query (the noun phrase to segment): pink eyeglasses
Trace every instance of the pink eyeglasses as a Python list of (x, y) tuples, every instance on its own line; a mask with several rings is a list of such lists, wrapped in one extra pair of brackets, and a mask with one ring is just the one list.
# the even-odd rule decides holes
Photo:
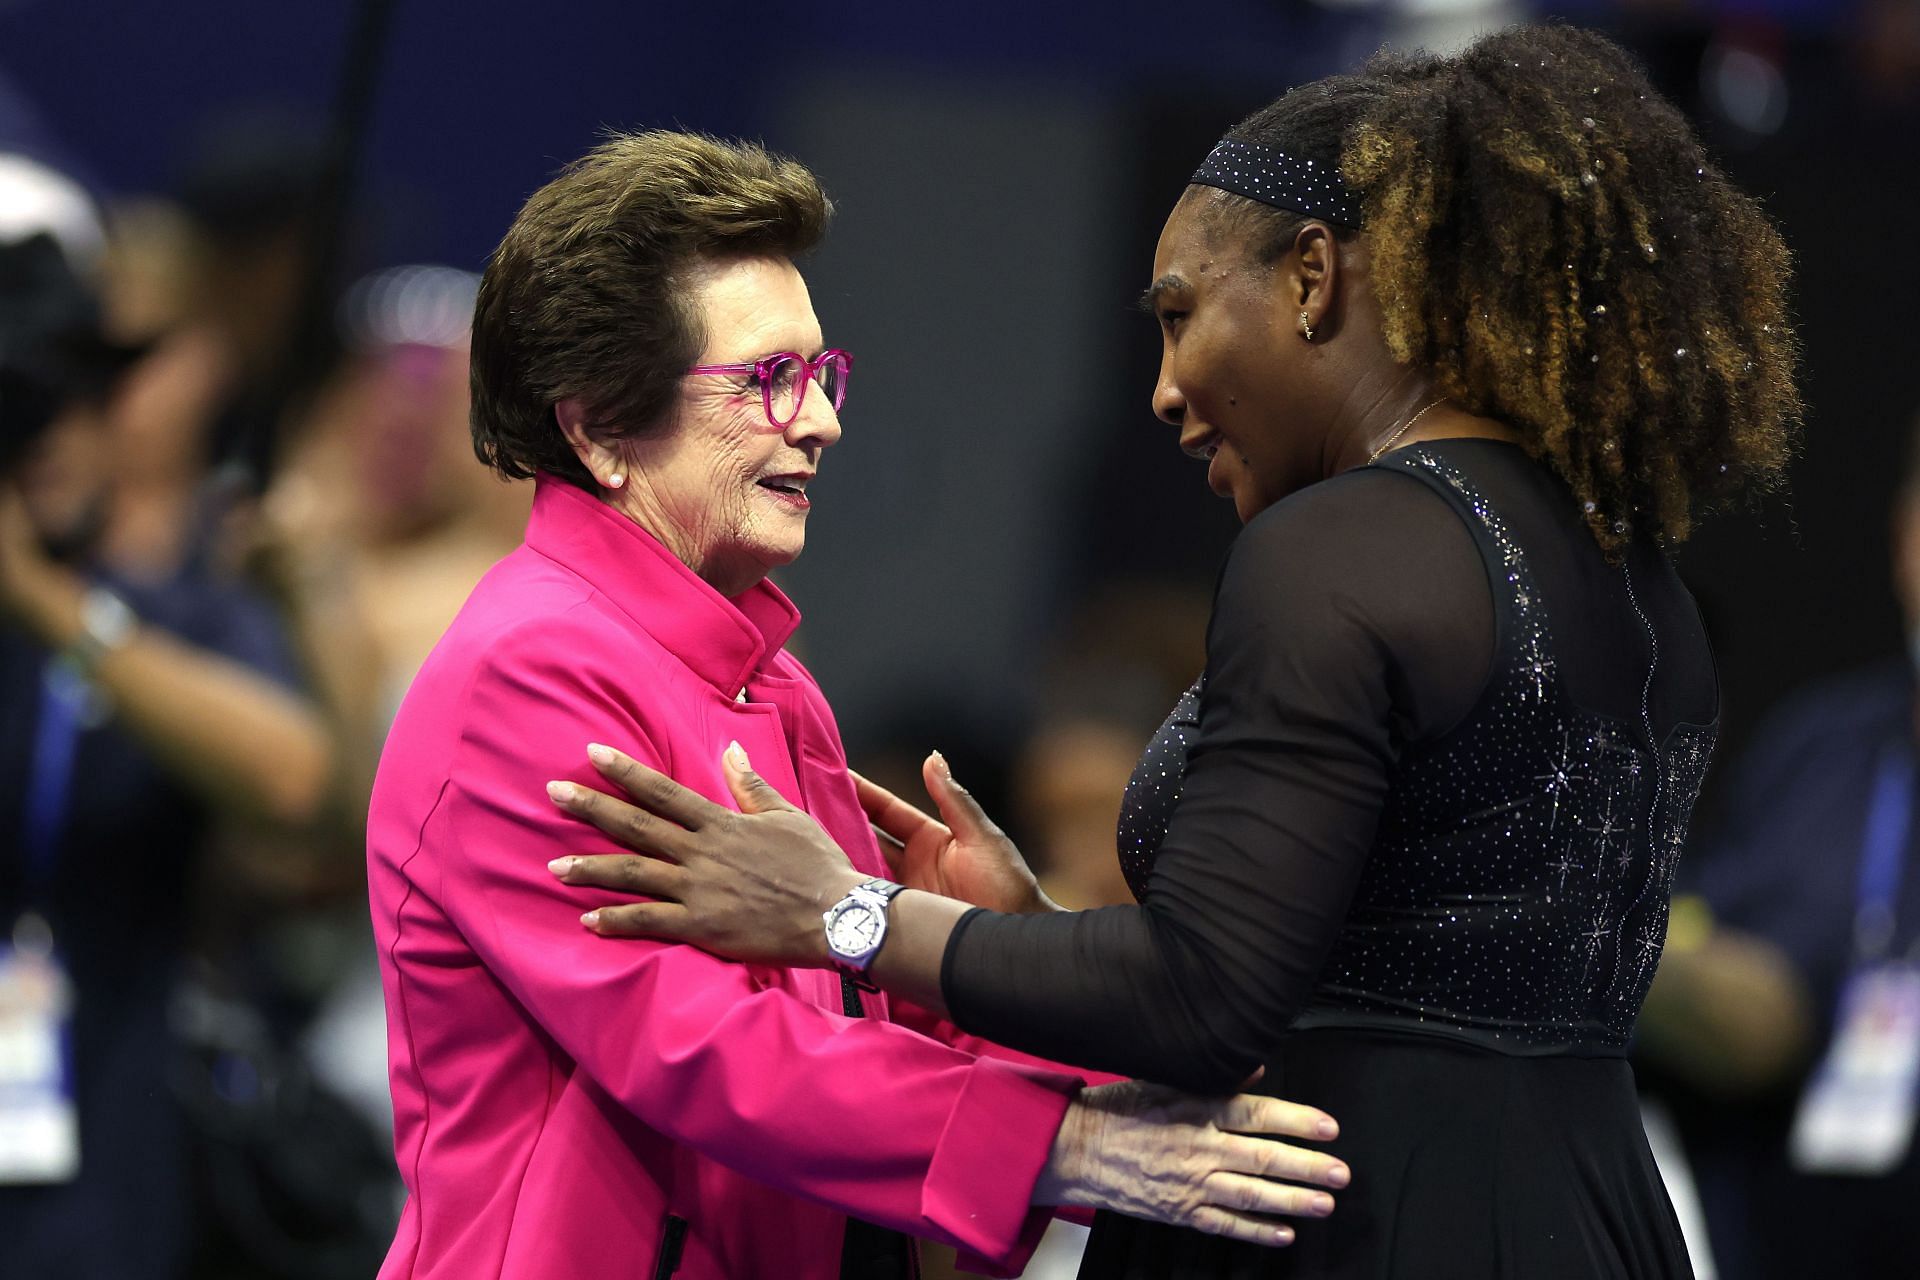
[(749, 363), (697, 365), (685, 371), (692, 375), (749, 375), (759, 387), (766, 419), (776, 429), (784, 431), (797, 417), (809, 384), (817, 381), (836, 411), (844, 404), (852, 356), (842, 349), (826, 349), (811, 361), (795, 352), (775, 353)]

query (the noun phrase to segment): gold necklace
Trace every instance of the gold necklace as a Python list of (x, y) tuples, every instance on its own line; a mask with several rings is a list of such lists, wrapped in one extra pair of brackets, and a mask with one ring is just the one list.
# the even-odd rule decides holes
[(1441, 396), (1423, 407), (1390, 435), (1383, 443), (1372, 452), (1368, 460), (1369, 464), (1377, 461), (1386, 452), (1429, 411), (1444, 401), (1447, 397)]

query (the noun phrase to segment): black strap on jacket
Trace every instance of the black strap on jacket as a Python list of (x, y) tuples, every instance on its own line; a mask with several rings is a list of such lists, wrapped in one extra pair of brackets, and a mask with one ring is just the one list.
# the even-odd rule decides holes
[[(839, 1280), (921, 1280), (916, 1243), (900, 1233), (849, 1217), (844, 1240)], [(843, 1012), (849, 1018), (866, 1017), (857, 985), (851, 976), (843, 972), (841, 976)]]

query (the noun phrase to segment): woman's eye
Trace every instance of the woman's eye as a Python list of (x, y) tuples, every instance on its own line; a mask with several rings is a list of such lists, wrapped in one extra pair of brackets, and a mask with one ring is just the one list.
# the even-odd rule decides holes
[(1185, 319), (1188, 313), (1184, 311), (1163, 309), (1159, 314), (1160, 321), (1163, 328), (1170, 330), (1176, 328), (1179, 322)]
[(758, 390), (764, 386), (769, 386), (776, 392), (786, 392), (792, 390), (797, 374), (797, 366), (795, 362), (788, 360), (764, 371), (757, 369), (749, 375), (748, 384), (751, 389)]

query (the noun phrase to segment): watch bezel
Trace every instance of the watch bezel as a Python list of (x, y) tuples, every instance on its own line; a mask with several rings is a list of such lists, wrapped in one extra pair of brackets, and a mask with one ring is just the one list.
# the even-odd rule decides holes
[[(890, 925), (890, 907), (892, 899), (903, 887), (876, 878), (856, 886), (823, 914), (823, 931), (828, 950), (838, 968), (863, 975), (885, 943)], [(874, 913), (879, 923), (878, 933), (870, 946), (858, 952), (849, 953), (840, 949), (835, 940), (834, 926), (846, 915), (856, 908)]]

